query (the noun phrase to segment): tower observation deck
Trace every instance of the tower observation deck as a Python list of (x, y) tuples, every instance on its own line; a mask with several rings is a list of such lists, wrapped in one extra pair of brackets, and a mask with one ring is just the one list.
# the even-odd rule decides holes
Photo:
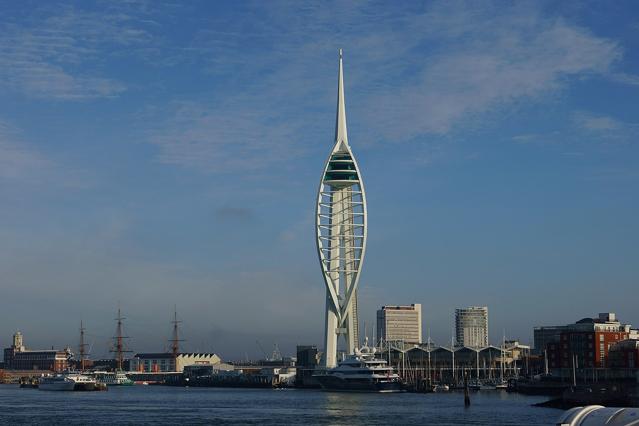
[(325, 346), (325, 367), (336, 366), (338, 339), (340, 335), (344, 337), (347, 353), (353, 354), (358, 345), (357, 288), (366, 245), (367, 229), (367, 217), (365, 191), (358, 165), (349, 145), (347, 134), (343, 79), (342, 52), (340, 48), (339, 57), (338, 91), (336, 125), (334, 146), (326, 162), (319, 187), (316, 211), (316, 233), (318, 254), (326, 287)]

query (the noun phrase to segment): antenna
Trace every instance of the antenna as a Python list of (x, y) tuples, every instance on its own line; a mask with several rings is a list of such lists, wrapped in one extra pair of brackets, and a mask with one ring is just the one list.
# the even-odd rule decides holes
[(80, 328), (80, 338), (79, 349), (80, 357), (81, 371), (85, 371), (85, 361), (87, 352), (85, 347), (89, 346), (85, 343), (84, 336), (85, 329), (83, 326), (83, 322), (81, 319)]
[(118, 307), (118, 314), (116, 319), (117, 323), (116, 330), (116, 336), (112, 339), (114, 339), (114, 349), (110, 351), (116, 354), (116, 360), (117, 370), (121, 371), (124, 359), (124, 353), (132, 352), (129, 350), (125, 350), (123, 340), (129, 337), (127, 336), (123, 336), (123, 332), (122, 321), (127, 318), (122, 318), (120, 307)]
[(168, 340), (171, 342), (171, 348), (172, 354), (174, 359), (176, 359), (179, 353), (179, 342), (185, 341), (179, 338), (178, 324), (183, 321), (178, 321), (177, 317), (177, 313), (176, 306), (174, 306), (174, 318), (172, 322), (173, 326), (173, 334), (172, 339)]

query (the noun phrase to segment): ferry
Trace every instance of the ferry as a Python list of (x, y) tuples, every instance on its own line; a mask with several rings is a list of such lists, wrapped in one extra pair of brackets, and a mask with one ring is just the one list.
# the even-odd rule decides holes
[(62, 391), (85, 390), (95, 390), (96, 381), (88, 376), (77, 373), (57, 373), (59, 374), (45, 375), (39, 378), (38, 389), (48, 391)]
[(376, 348), (369, 348), (366, 344), (360, 349), (355, 351), (355, 354), (349, 356), (338, 364), (335, 368), (331, 368), (320, 374), (314, 375), (324, 390), (333, 391), (378, 392), (402, 392), (400, 376), (394, 372), (392, 367), (388, 366), (386, 360), (375, 358)]
[(127, 375), (122, 371), (109, 372), (103, 371), (94, 371), (94, 376), (97, 382), (109, 386), (130, 386), (134, 384), (133, 380), (129, 379)]

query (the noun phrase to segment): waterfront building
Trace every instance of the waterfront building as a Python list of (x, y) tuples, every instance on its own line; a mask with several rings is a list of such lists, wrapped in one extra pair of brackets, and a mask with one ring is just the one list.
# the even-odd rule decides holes
[(155, 373), (162, 372), (182, 372), (185, 366), (196, 365), (208, 365), (221, 363), (221, 359), (218, 355), (211, 353), (179, 353), (175, 355), (172, 353), (137, 353), (130, 360), (130, 364), (129, 371), (138, 372), (151, 372)]
[(559, 342), (560, 338), (562, 332), (566, 330), (570, 326), (561, 325), (557, 326), (547, 326), (535, 327), (533, 331), (534, 336), (533, 347), (534, 347), (533, 351), (535, 354), (542, 355), (546, 349), (548, 344), (555, 342)]
[(318, 365), (319, 365), (321, 354), (315, 345), (298, 345), (296, 353), (296, 366), (297, 366), (295, 383), (299, 387), (319, 387), (319, 383), (313, 376)]
[(300, 367), (308, 367), (312, 368), (316, 367), (319, 363), (320, 357), (320, 353), (315, 345), (298, 345), (296, 349), (296, 365)]
[(610, 346), (608, 354), (608, 365), (612, 368), (618, 368), (639, 369), (639, 340), (635, 339), (626, 339), (613, 344)]
[(58, 372), (62, 371), (68, 368), (69, 360), (72, 356), (70, 349), (60, 350), (50, 349), (52, 350), (30, 350), (25, 347), (22, 334), (19, 331), (14, 334), (12, 346), (4, 349), (4, 361), (5, 369), (10, 370), (46, 370)]
[(629, 338), (632, 326), (618, 322), (614, 313), (601, 313), (595, 318), (584, 318), (573, 324), (566, 325), (560, 335), (558, 340), (547, 343), (545, 349), (547, 354), (549, 367), (553, 369), (571, 369), (574, 363), (576, 368), (603, 368), (608, 367), (608, 352), (613, 345)]
[(529, 345), (525, 345), (521, 343), (517, 340), (505, 340), (503, 346), (506, 353), (511, 355), (514, 360), (518, 360), (530, 357), (531, 349)]
[(367, 233), (367, 217), (365, 191), (358, 165), (349, 145), (347, 133), (343, 78), (342, 52), (340, 48), (339, 55), (338, 88), (337, 110), (334, 145), (326, 162), (318, 190), (316, 210), (316, 239), (318, 254), (326, 287), (325, 342), (324, 362), (326, 367), (336, 366), (339, 336), (343, 336), (346, 354), (353, 354), (359, 342), (357, 303), (357, 291), (360, 273), (365, 253)]
[(467, 308), (460, 308), (456, 309), (455, 314), (456, 346), (463, 346), (479, 348), (488, 346), (488, 307), (469, 307)]
[(493, 380), (503, 376), (504, 378), (517, 377), (525, 366), (524, 360), (526, 347), (512, 342), (504, 348), (489, 346), (480, 348), (463, 346), (459, 347), (441, 346), (424, 344), (416, 346), (402, 348), (392, 344), (386, 347), (383, 353), (384, 358), (388, 360), (390, 364), (396, 367), (402, 377), (425, 379), (432, 382), (457, 383), (463, 380), (464, 374), (468, 374), (470, 378), (474, 378)]
[(421, 304), (412, 304), (410, 305), (386, 305), (377, 311), (377, 340), (386, 342), (393, 341), (401, 341), (408, 344), (422, 344), (422, 325)]

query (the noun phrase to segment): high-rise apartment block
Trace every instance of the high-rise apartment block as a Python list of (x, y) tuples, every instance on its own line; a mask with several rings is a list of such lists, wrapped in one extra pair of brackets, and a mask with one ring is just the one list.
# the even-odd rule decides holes
[(377, 311), (377, 339), (385, 341), (402, 341), (409, 344), (422, 344), (422, 325), (421, 304), (412, 304), (410, 305), (392, 305), (384, 306)]
[(455, 315), (456, 337), (456, 342), (457, 346), (463, 346), (475, 348), (479, 348), (488, 346), (488, 307), (469, 307), (465, 308), (456, 309)]

